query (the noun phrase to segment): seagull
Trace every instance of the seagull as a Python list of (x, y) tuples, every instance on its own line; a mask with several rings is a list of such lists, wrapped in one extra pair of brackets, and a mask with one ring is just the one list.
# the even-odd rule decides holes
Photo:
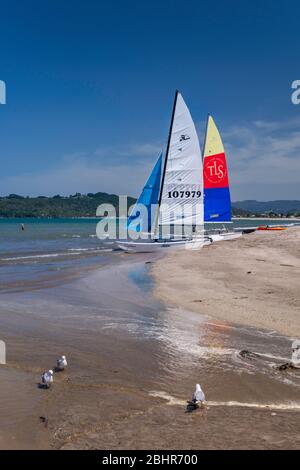
[(45, 389), (46, 388), (50, 388), (51, 384), (52, 382), (53, 384), (53, 371), (51, 370), (47, 371), (49, 372), (44, 372), (42, 375), (41, 382)]
[(200, 384), (196, 384), (196, 387), (194, 392), (192, 396), (192, 400), (191, 401), (196, 404), (197, 404), (200, 402), (201, 405), (205, 400), (205, 395), (201, 388)]
[(62, 371), (67, 367), (67, 363), (66, 356), (62, 355), (64, 356), (62, 356), (58, 359), (57, 360), (57, 369), (61, 371)]
[(205, 395), (201, 388), (200, 384), (196, 384), (196, 387), (194, 392), (190, 401), (187, 401), (187, 412), (191, 412), (202, 406), (202, 405), (205, 401)]
[(292, 349), (292, 359), (291, 363), (294, 368), (300, 368), (300, 341), (296, 340), (293, 344)]

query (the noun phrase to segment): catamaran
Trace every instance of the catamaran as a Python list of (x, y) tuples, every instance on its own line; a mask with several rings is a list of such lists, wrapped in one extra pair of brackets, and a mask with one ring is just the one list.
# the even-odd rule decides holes
[[(221, 137), (216, 125), (211, 115), (208, 118), (203, 153), (203, 169), (204, 191), (204, 221), (207, 223), (231, 223), (231, 203), (226, 155)], [(239, 238), (242, 234), (238, 232), (224, 230), (223, 224), (223, 230), (217, 229), (212, 231), (220, 233), (209, 234), (213, 241), (218, 241)]]
[[(176, 91), (165, 157), (163, 162), (163, 154), (160, 155), (144, 188), (129, 216), (127, 223), (128, 233), (137, 233), (149, 235), (149, 239), (145, 240), (118, 241), (118, 246), (126, 251), (139, 252), (154, 252), (168, 249), (195, 248), (211, 243), (211, 239), (204, 236), (203, 180), (203, 166), (199, 142), (195, 126), (188, 108), (180, 92)], [(182, 235), (174, 236), (174, 227), (176, 233), (176, 227), (181, 229)], [(185, 235), (185, 227), (194, 228), (189, 235)], [(165, 227), (170, 231), (167, 235), (161, 235)]]

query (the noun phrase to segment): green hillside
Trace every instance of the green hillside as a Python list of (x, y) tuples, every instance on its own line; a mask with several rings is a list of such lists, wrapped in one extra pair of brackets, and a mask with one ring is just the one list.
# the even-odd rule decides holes
[(233, 208), (238, 211), (240, 210), (257, 214), (268, 214), (272, 213), (275, 214), (292, 215), (300, 214), (300, 200), (283, 200), (265, 201), (247, 200), (242, 201), (237, 201), (232, 203)]
[[(15, 194), (11, 194), (8, 196), (0, 197), (0, 217), (44, 217), (48, 218), (83, 217), (94, 217), (96, 214), (96, 210), (99, 205), (105, 203), (112, 204), (118, 212), (119, 199), (117, 195), (100, 192), (94, 193), (82, 194), (78, 193), (66, 197), (58, 195), (51, 197), (40, 196), (38, 197), (25, 197)], [(250, 201), (240, 201), (232, 203), (232, 216), (248, 217), (262, 215), (296, 215), (300, 214), (300, 201), (272, 201), (266, 202)], [(135, 198), (128, 198), (128, 206), (130, 206), (135, 202)]]
[[(51, 197), (46, 197), (42, 196), (36, 197), (25, 197), (14, 194), (0, 198), (0, 217), (49, 217), (53, 218), (66, 217), (92, 217), (96, 215), (96, 210), (99, 205), (105, 203), (110, 203), (118, 210), (118, 195), (99, 192), (94, 194), (90, 193), (83, 195), (79, 193), (65, 197), (58, 195)], [(128, 198), (128, 204), (129, 206), (135, 202), (135, 198)]]

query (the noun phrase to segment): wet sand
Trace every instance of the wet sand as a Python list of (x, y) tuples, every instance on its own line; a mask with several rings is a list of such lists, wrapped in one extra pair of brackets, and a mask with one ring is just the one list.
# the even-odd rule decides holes
[(244, 236), (237, 240), (216, 243), (199, 251), (185, 251), (172, 254), (155, 264), (153, 274), (156, 280), (156, 295), (164, 301), (219, 319), (276, 331), (289, 336), (300, 336), (300, 228), (294, 228), (280, 232), (258, 232)]
[[(154, 283), (148, 269), (161, 266), (163, 259), (148, 265), (149, 260), (153, 261), (152, 255), (135, 255), (117, 254), (110, 264), (86, 272), (79, 278), (60, 278), (60, 283), (36, 287), (35, 283), (10, 294), (8, 287), (0, 295), (0, 330), (7, 347), (7, 366), (0, 366), (0, 378), (2, 385), (0, 391), (0, 448), (71, 449), (198, 449), (249, 448), (272, 449), (300, 447), (300, 374), (293, 371), (279, 372), (275, 366), (289, 359), (290, 339), (277, 333), (216, 320), (170, 302), (163, 303), (153, 296)], [(66, 371), (55, 375), (53, 387), (49, 391), (38, 389), (37, 383), (43, 370), (54, 366), (55, 357), (62, 354), (67, 355), (69, 366)], [(196, 382), (201, 382), (209, 403), (206, 409), (192, 413), (185, 413), (185, 401), (190, 398)], [(248, 349), (260, 355), (251, 361), (239, 355), (240, 349)], [(46, 417), (47, 423), (41, 422), (40, 416)], [(165, 258), (166, 267), (170, 259)]]

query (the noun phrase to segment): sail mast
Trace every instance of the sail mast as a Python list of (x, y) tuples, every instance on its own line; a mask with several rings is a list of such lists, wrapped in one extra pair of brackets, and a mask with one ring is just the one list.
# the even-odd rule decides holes
[(207, 118), (205, 133), (203, 145), (202, 156), (203, 165), (204, 164), (205, 152), (206, 143), (208, 130), (209, 120), (209, 119), (211, 115), (209, 114), (208, 113)]
[(175, 114), (177, 99), (179, 92), (180, 91), (176, 90), (175, 95), (172, 113), (170, 126), (169, 131), (167, 146), (164, 163), (160, 188), (156, 218), (156, 220), (154, 228), (154, 238), (156, 238), (156, 235), (159, 227), (159, 215), (162, 197), (163, 191), (163, 187), (164, 183), (168, 157), (172, 132), (174, 118)]
[(158, 204), (158, 210), (160, 206), (162, 198), (163, 190), (164, 183), (166, 170), (168, 157), (171, 139), (173, 126), (174, 119), (176, 107), (177, 99), (179, 92), (180, 91), (176, 90), (172, 113), (170, 126), (168, 138), (167, 147), (165, 157), (164, 166), (162, 176), (159, 199)]

